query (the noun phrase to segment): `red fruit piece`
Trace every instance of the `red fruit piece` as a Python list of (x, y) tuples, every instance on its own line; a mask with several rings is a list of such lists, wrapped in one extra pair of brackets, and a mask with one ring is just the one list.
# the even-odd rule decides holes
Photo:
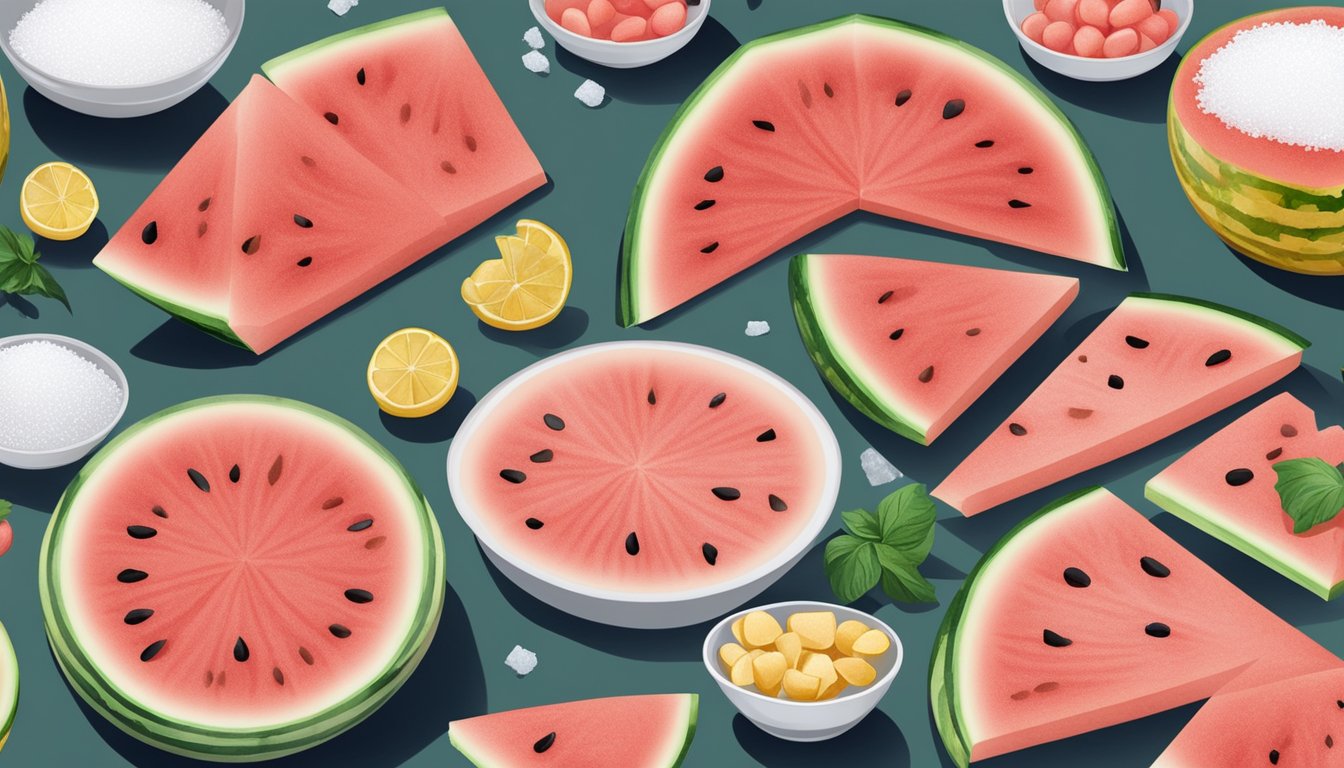
[(1075, 33), (1073, 40), (1074, 52), (1080, 56), (1092, 58), (1101, 58), (1106, 36), (1097, 27), (1086, 25), (1079, 28)]
[(1041, 11), (1030, 15), (1022, 22), (1022, 32), (1030, 39), (1038, 43), (1043, 43), (1043, 33), (1045, 29), (1051, 22)]
[(1077, 7), (1077, 14), (1079, 23), (1095, 27), (1104, 34), (1110, 31), (1109, 17), (1111, 10), (1111, 4), (1106, 0), (1080, 0)]
[(1071, 50), (1075, 31), (1074, 26), (1068, 22), (1058, 21), (1049, 24), (1043, 32), (1043, 45), (1057, 52), (1066, 53)]
[(1058, 22), (1067, 22), (1072, 25), (1076, 18), (1075, 12), (1078, 0), (1050, 0), (1045, 4), (1044, 13), (1051, 21)]
[(592, 30), (585, 12), (575, 8), (569, 8), (564, 11), (561, 17), (560, 22), (561, 26), (573, 33), (587, 37), (592, 37)]
[(592, 0), (587, 9), (587, 18), (591, 29), (595, 30), (605, 25), (610, 22), (617, 12), (613, 4), (608, 0)]
[[(1138, 51), (1139, 45), (1139, 35), (1134, 29), (1126, 28), (1113, 31), (1106, 39), (1103, 46), (1103, 52), (1106, 58), (1118, 58), (1130, 55)], [(1148, 0), (1142, 0), (1145, 4)]]
[(1134, 27), (1141, 35), (1151, 39), (1155, 45), (1160, 45), (1169, 38), (1170, 32), (1167, 21), (1159, 15), (1155, 14), (1145, 18)]
[(1111, 10), (1109, 21), (1112, 27), (1118, 29), (1135, 25), (1153, 14), (1153, 10), (1150, 0), (1120, 0)]
[(649, 30), (653, 37), (664, 37), (674, 34), (682, 29), (685, 25), (687, 13), (686, 6), (675, 0), (673, 2), (669, 2), (654, 10), (649, 19)]

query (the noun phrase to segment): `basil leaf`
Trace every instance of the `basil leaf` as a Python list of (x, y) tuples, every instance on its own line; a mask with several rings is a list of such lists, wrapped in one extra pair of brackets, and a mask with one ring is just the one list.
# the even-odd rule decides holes
[(918, 564), (926, 558), (933, 544), (936, 509), (923, 484), (912, 484), (904, 487), (887, 496), (878, 506), (878, 517), (882, 542), (898, 550), (911, 562)]
[(882, 537), (881, 530), (877, 518), (865, 510), (860, 509), (842, 512), (841, 517), (846, 528), (855, 536), (872, 541), (879, 541)]
[(12, 504), (8, 501), (0, 498), (0, 521), (1, 521), (8, 517), (12, 510)]
[(1279, 494), (1283, 510), (1294, 520), (1294, 534), (1303, 534), (1315, 527), (1333, 520), (1344, 507), (1344, 478), (1338, 468), (1318, 458), (1298, 458), (1277, 463), (1272, 466), (1278, 476), (1274, 487)]
[(857, 537), (843, 534), (828, 541), (824, 552), (824, 564), (828, 566), (838, 559), (849, 555), (865, 542)]
[(884, 569), (880, 579), (883, 592), (895, 602), (918, 604), (937, 602), (934, 587), (919, 572), (913, 565), (895, 570)]
[(854, 602), (876, 586), (883, 572), (879, 563), (875, 545), (871, 542), (860, 541), (857, 546), (843, 545), (838, 549), (847, 547), (848, 551), (833, 558), (829, 556), (832, 545), (848, 537), (840, 537), (828, 543), (826, 569), (832, 590), (840, 602), (846, 604)]

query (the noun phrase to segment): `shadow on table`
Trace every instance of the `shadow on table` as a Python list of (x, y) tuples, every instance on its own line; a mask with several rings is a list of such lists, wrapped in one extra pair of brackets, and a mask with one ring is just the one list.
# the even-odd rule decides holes
[(477, 327), (481, 334), (487, 338), (498, 343), (510, 345), (529, 352), (539, 357), (546, 356), (579, 340), (588, 328), (590, 320), (587, 312), (577, 306), (565, 306), (552, 322), (539, 328), (526, 331), (510, 331), (497, 329), (478, 320)]
[(26, 297), (14, 294), (0, 292), (0, 308), (9, 307), (26, 319), (33, 320), (39, 319), (41, 312), (35, 303)]
[(1181, 61), (1181, 55), (1175, 51), (1161, 64), (1151, 71), (1134, 78), (1111, 82), (1088, 82), (1067, 77), (1038, 64), (1019, 47), (1023, 61), (1037, 81), (1051, 93), (1071, 103), (1088, 110), (1135, 122), (1162, 123), (1166, 121), (1167, 95), (1172, 81)]
[(73, 240), (67, 241), (57, 241), (40, 238), (36, 239), (36, 249), (42, 255), (41, 263), (48, 266), (80, 268), (92, 266), (92, 260), (103, 248), (109, 240), (108, 230), (101, 219), (96, 219), (85, 234)]
[(767, 768), (811, 768), (829, 765), (869, 765), (887, 768), (908, 768), (912, 765), (909, 746), (901, 730), (891, 718), (880, 710), (875, 710), (851, 730), (833, 739), (812, 743), (793, 742), (779, 739), (762, 731), (741, 714), (735, 715), (732, 723), (733, 733), (741, 747), (759, 763)]
[(439, 412), (420, 418), (402, 418), (390, 415), (380, 410), (378, 415), (384, 427), (395, 437), (408, 442), (427, 444), (444, 442), (453, 438), (467, 415), (477, 403), (477, 396), (466, 388), (459, 386), (448, 403)]
[(673, 104), (682, 102), (720, 63), (739, 47), (740, 42), (719, 22), (710, 15), (696, 35), (682, 50), (659, 62), (635, 69), (618, 69), (608, 68), (583, 59), (557, 46), (556, 57), (559, 66), (580, 77), (592, 79), (605, 87), (608, 99), (632, 103), (657, 104)]
[[(487, 705), (484, 675), (468, 616), (458, 596), (450, 586), (446, 589), (444, 610), (437, 636), (415, 673), (393, 697), (366, 720), (328, 742), (301, 753), (265, 763), (276, 768), (325, 768), (348, 765), (364, 768), (394, 768), (403, 764), (445, 733), (450, 721), (486, 713)], [(82, 712), (98, 733), (119, 755), (138, 768), (181, 768), (219, 765), (169, 754), (141, 742), (120, 731), (78, 698)]]
[(176, 368), (210, 370), (255, 366), (264, 358), (250, 351), (219, 340), (190, 325), (175, 318), (170, 317), (157, 328), (134, 345), (130, 350), (132, 355), (145, 361)]
[(86, 464), (86, 458), (67, 466), (44, 470), (22, 470), (0, 464), (0, 497), (8, 500), (17, 505), (49, 514), (53, 511), (57, 502), (74, 476)]
[(1344, 277), (1338, 276), (1312, 275), (1291, 272), (1273, 267), (1250, 258), (1227, 245), (1227, 250), (1260, 278), (1280, 289), (1306, 301), (1323, 306), (1336, 309), (1344, 309)]

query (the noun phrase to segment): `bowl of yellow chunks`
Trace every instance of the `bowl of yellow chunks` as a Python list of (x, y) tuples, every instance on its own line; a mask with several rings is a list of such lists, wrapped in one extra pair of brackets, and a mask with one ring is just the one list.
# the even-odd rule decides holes
[(858, 724), (872, 710), (891, 687), (904, 657), (900, 639), (890, 627), (871, 615), (850, 608), (818, 602), (796, 601), (773, 604), (740, 612), (724, 619), (707, 636), (703, 650), (704, 664), (726, 696), (742, 714), (767, 733), (791, 741), (819, 741), (836, 737)]

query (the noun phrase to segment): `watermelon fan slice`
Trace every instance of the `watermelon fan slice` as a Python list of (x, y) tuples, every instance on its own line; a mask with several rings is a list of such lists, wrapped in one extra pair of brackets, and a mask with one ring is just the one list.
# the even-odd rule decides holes
[(896, 433), (925, 445), (930, 444), (986, 390), (1070, 305), (1078, 293), (1078, 279), (871, 256), (799, 255), (790, 263), (790, 287), (796, 320), (814, 364), (831, 385), (861, 412)]
[(1344, 516), (1300, 535), (1293, 533), (1293, 521), (1284, 511), (1275, 485), (1277, 477), (1273, 464), (1294, 458), (1319, 458), (1334, 466), (1344, 462), (1344, 428), (1334, 426), (1318, 431), (1314, 412), (1287, 392), (1270, 399), (1189, 452), (1147, 483), (1145, 495), (1159, 506), (1274, 569), (1328, 601), (1344, 593)]
[(1291, 373), (1298, 365), (1309, 342), (1279, 325), (1234, 309), (1196, 299), (1158, 294), (1135, 294), (1125, 299), (1029, 397), (932, 492), (968, 517), (1148, 446), (1249, 396)]
[(625, 325), (639, 324), (668, 311), (825, 224), (860, 209), (966, 235), (994, 240), (1115, 269), (1125, 269), (1114, 211), (1105, 182), (1079, 134), (1040, 90), (991, 55), (936, 32), (877, 17), (853, 15), (759, 39), (740, 48), (686, 100), (653, 150), (634, 193), (621, 260), (619, 320)]
[(475, 765), (484, 768), (592, 768), (599, 766), (627, 768), (674, 768), (682, 764), (695, 733), (698, 710), (697, 694), (663, 694), (605, 698), (555, 704), (480, 716), (450, 723), (449, 736), (453, 745)]
[[(1212, 696), (1339, 666), (1337, 658), (1247, 596), (1105, 489), (1093, 488), (1066, 497), (1024, 521), (987, 552), (953, 600), (936, 640), (930, 675), (930, 697), (937, 729), (950, 756), (959, 765), (1148, 716)], [(1201, 766), (1260, 765), (1256, 762), (1205, 762)]]

